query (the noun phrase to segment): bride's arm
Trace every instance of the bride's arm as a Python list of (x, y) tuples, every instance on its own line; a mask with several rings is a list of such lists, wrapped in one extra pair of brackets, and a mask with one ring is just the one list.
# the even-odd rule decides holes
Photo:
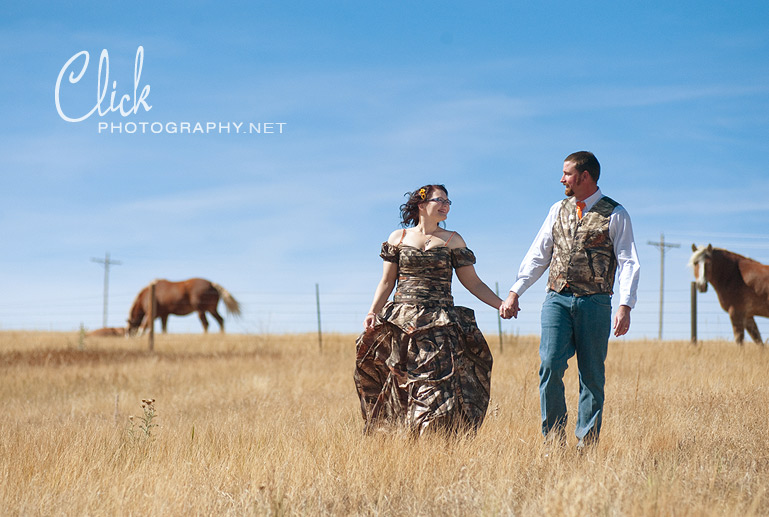
[(457, 277), (466, 289), (480, 300), (497, 310), (503, 302), (478, 276), (473, 265), (467, 265), (455, 269)]
[(374, 297), (369, 312), (364, 321), (364, 329), (367, 330), (373, 328), (376, 314), (381, 310), (395, 287), (398, 269), (397, 264), (385, 261), (383, 267), (383, 275), (375, 291)]

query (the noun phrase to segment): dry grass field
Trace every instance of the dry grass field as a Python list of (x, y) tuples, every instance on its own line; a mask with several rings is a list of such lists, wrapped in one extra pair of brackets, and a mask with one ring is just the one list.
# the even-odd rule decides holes
[[(146, 351), (146, 339), (88, 338), (81, 344), (78, 333), (0, 332), (0, 394), (3, 417), (0, 421), (0, 506), (4, 515), (618, 515), (769, 515), (769, 351), (750, 343), (741, 348), (730, 342), (611, 342), (607, 367), (607, 404), (600, 447), (578, 456), (571, 421), (569, 447), (551, 450), (544, 446), (539, 431), (537, 338), (511, 339), (500, 354), (496, 336), (489, 337), (495, 357), (490, 412), (476, 437), (450, 438), (434, 435), (414, 440), (399, 434), (364, 436), (353, 381), (354, 335), (326, 335), (320, 352), (316, 335), (170, 335), (157, 337), (154, 354)], [(569, 407), (576, 409), (577, 381), (575, 364), (566, 378)], [(155, 399), (151, 406), (142, 408), (142, 399)]]

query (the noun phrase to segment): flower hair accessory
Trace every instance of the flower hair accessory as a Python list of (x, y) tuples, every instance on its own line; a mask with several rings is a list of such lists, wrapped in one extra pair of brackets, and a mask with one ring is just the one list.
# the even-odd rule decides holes
[(424, 200), (426, 197), (426, 189), (424, 188), (420, 188), (419, 193), (421, 199)]

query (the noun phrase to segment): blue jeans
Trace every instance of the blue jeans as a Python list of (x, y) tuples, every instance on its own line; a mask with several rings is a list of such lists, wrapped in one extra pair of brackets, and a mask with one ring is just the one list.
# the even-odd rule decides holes
[(567, 412), (564, 393), (563, 376), (568, 366), (567, 361), (576, 354), (580, 381), (578, 419), (575, 433), (578, 439), (597, 440), (600, 432), (604, 400), (605, 370), (604, 366), (611, 329), (611, 294), (599, 294), (580, 297), (549, 291), (542, 306), (541, 323), (542, 330), (540, 348), (540, 396), (543, 434), (547, 435), (552, 429), (562, 433), (567, 421)]

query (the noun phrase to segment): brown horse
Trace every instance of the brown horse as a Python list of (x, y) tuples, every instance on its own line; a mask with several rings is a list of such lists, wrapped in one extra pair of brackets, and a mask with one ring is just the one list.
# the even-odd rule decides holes
[(121, 327), (122, 328), (112, 327), (108, 327), (104, 328), (100, 328), (86, 333), (86, 337), (122, 337), (126, 335), (126, 329)]
[(743, 343), (745, 329), (756, 343), (764, 344), (753, 316), (769, 317), (769, 267), (756, 261), (726, 250), (712, 247), (712, 245), (696, 247), (693, 243), (692, 248), (693, 252), (688, 265), (693, 266), (698, 290), (706, 293), (708, 281), (712, 284), (717, 294), (721, 307), (729, 314), (736, 342), (741, 345)]
[[(205, 313), (209, 312), (219, 324), (221, 332), (224, 332), (224, 320), (217, 311), (219, 299), (222, 298), (229, 314), (240, 316), (240, 305), (229, 292), (220, 285), (201, 278), (193, 278), (184, 281), (174, 282), (162, 279), (155, 281), (155, 294), (156, 304), (155, 317), (161, 319), (163, 333), (167, 333), (167, 322), (169, 314), (182, 315), (188, 315), (194, 311), (198, 313), (204, 332), (208, 332), (208, 321)], [(143, 334), (154, 323), (150, 321), (150, 284), (141, 290), (137, 296), (130, 311), (127, 331), (128, 335), (134, 335), (140, 327)]]

